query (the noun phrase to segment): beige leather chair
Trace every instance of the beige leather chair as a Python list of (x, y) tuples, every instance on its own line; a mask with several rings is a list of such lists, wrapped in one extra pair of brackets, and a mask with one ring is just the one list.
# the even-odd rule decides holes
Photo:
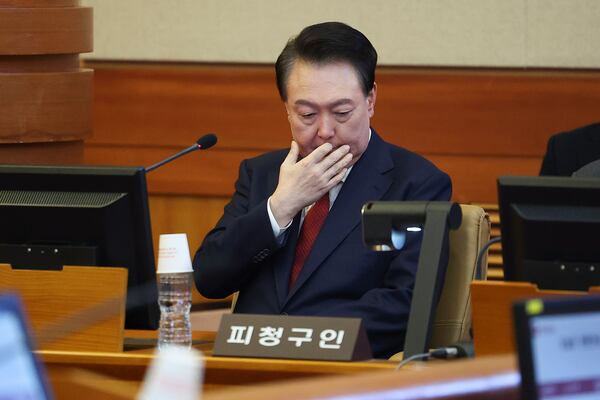
[[(489, 217), (481, 207), (461, 204), (462, 216), (462, 222), (460, 228), (449, 232), (449, 261), (444, 283), (435, 316), (430, 343), (430, 348), (449, 346), (459, 342), (466, 342), (472, 339), (470, 332), (471, 322), (471, 306), (470, 283), (476, 276), (476, 260), (479, 252), (489, 240), (491, 227)], [(480, 279), (487, 279), (487, 252), (482, 259)], [(391, 360), (400, 361), (403, 357), (403, 352), (390, 356)]]
[[(477, 255), (490, 238), (490, 223), (489, 216), (481, 207), (470, 205), (461, 205), (462, 215), (462, 223), (458, 230), (450, 231), (449, 242), (449, 262), (440, 300), (437, 308), (430, 346), (432, 348), (452, 345), (458, 342), (471, 340), (470, 330), (471, 324), (471, 302), (470, 283), (476, 276), (476, 263)], [(482, 259), (480, 279), (485, 280), (487, 276), (487, 252)]]

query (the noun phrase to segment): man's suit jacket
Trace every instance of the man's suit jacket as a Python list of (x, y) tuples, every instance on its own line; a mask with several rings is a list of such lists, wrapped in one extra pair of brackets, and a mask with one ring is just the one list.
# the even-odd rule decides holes
[(408, 238), (402, 251), (375, 252), (366, 248), (362, 241), (361, 208), (367, 201), (382, 200), (449, 200), (451, 196), (451, 183), (449, 177), (424, 158), (399, 147), (386, 143), (373, 131), (368, 147), (349, 174), (322, 228), (293, 288), (288, 292), (288, 283), (298, 235), (300, 214), (294, 219), (283, 245), (279, 245), (274, 236), (267, 211), (267, 200), (277, 186), (280, 165), (289, 150), (276, 151), (242, 162), (234, 195), (216, 226), (206, 237), (194, 258), (195, 281), (199, 291), (207, 297), (220, 298), (239, 290), (235, 311), (243, 313), (356, 317), (363, 318), (375, 357), (386, 357), (402, 349), (408, 317), (420, 246), (421, 235), (415, 232)]
[(597, 123), (576, 129), (572, 131), (559, 133), (552, 136), (548, 139), (547, 150), (541, 168), (540, 175), (561, 176), (570, 176), (575, 172), (584, 166), (596, 160), (600, 159), (600, 123)]

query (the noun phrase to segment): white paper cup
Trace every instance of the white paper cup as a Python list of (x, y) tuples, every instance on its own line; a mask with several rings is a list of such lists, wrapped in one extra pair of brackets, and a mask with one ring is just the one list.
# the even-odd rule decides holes
[(161, 234), (159, 240), (158, 262), (157, 273), (178, 273), (193, 272), (186, 233), (180, 233), (178, 234)]

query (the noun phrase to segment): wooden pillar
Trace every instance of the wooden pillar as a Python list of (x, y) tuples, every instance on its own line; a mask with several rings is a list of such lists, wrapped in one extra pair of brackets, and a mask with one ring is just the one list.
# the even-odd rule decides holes
[(91, 7), (81, 7), (79, 0), (0, 0), (0, 163), (39, 164), (79, 164), (83, 162), (83, 140), (92, 135), (93, 70), (80, 68), (79, 54), (92, 51), (93, 33), (93, 17)]

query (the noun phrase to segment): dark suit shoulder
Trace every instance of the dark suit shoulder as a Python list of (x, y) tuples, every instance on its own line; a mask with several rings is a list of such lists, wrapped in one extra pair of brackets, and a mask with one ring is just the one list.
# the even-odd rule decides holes
[(549, 140), (557, 151), (575, 152), (593, 143), (589, 143), (594, 141), (596, 146), (600, 146), (600, 123), (598, 123), (575, 129), (571, 131), (558, 133), (552, 136)]
[(426, 179), (433, 175), (447, 175), (432, 162), (424, 157), (405, 148), (387, 143), (391, 157), (394, 164), (394, 170), (396, 174), (409, 177)]
[(600, 122), (575, 129), (571, 131), (563, 132), (554, 135), (549, 138), (546, 151), (541, 168), (540, 175), (548, 175), (569, 176), (574, 172), (585, 165), (600, 158)]
[(575, 129), (571, 131), (563, 132), (556, 134), (553, 137), (556, 145), (564, 145), (571, 146), (578, 143), (581, 143), (581, 141), (587, 141), (600, 142), (600, 123), (597, 123), (585, 126)]
[(244, 161), (249, 167), (256, 168), (269, 168), (275, 165), (279, 166), (282, 163), (289, 151), (289, 149), (281, 149), (262, 154), (258, 156), (244, 160)]
[(285, 158), (289, 151), (289, 149), (281, 149), (262, 154), (255, 157), (243, 160), (241, 164), (241, 169), (245, 170), (251, 178), (252, 176), (259, 177), (274, 171), (278, 171), (281, 164)]
[[(391, 179), (393, 183), (388, 194), (390, 199), (417, 200), (450, 200), (452, 191), (452, 184), (449, 176), (428, 159), (405, 148), (382, 141), (385, 150), (381, 153), (382, 159), (386, 159), (389, 161), (381, 161), (379, 166), (385, 166), (383, 172)], [(389, 157), (383, 156), (384, 153), (389, 154)]]

